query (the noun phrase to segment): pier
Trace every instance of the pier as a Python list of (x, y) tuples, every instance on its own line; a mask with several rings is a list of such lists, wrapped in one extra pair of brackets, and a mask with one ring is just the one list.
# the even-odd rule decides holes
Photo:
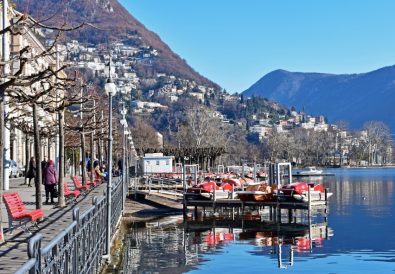
[[(308, 201), (306, 202), (285, 199), (279, 192), (275, 197), (275, 200), (267, 201), (242, 201), (236, 197), (237, 192), (233, 189), (229, 193), (227, 198), (216, 198), (216, 191), (212, 191), (210, 200), (196, 193), (191, 193), (187, 191), (187, 177), (196, 183), (198, 176), (196, 171), (187, 176), (184, 172), (182, 179), (175, 179), (171, 176), (148, 176), (138, 181), (134, 181), (134, 185), (129, 185), (129, 190), (132, 195), (152, 199), (152, 197), (160, 200), (166, 207), (169, 201), (182, 203), (184, 216), (187, 216), (189, 212), (193, 212), (195, 216), (200, 212), (211, 211), (215, 213), (222, 212), (228, 209), (236, 209), (241, 213), (258, 208), (259, 209), (267, 209), (271, 216), (270, 220), (281, 222), (282, 217), (286, 216), (290, 220), (294, 218), (296, 209), (306, 211), (308, 216), (313, 212), (321, 212), (326, 218), (328, 205), (328, 188), (323, 194), (323, 199), (317, 201), (310, 198), (310, 188), (308, 191)], [(281, 174), (292, 174), (290, 163), (278, 163), (270, 165), (268, 181), (270, 185), (277, 184), (288, 184), (292, 182), (292, 176), (283, 177)]]

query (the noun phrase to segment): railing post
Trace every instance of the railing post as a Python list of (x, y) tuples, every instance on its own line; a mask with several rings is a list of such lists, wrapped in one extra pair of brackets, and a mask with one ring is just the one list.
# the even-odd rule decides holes
[(42, 235), (40, 234), (38, 234), (34, 236), (29, 240), (28, 249), (28, 255), (29, 259), (35, 258), (36, 260), (34, 268), (30, 269), (29, 274), (32, 274), (41, 273), (41, 245)]
[(74, 244), (74, 251), (73, 249), (74, 255), (74, 259), (72, 263), (73, 265), (72, 264), (73, 273), (78, 273), (79, 271), (79, 253), (78, 251), (79, 243), (77, 235), (79, 234), (79, 227), (80, 223), (79, 219), (79, 208), (75, 208), (73, 211), (73, 221), (76, 221), (77, 223), (75, 231)]

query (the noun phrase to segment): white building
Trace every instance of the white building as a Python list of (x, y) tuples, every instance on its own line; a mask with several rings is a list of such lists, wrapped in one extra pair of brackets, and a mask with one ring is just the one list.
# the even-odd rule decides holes
[(173, 161), (174, 157), (172, 156), (163, 156), (163, 153), (147, 153), (142, 159), (142, 170), (144, 174), (161, 173), (169, 173), (173, 172)]

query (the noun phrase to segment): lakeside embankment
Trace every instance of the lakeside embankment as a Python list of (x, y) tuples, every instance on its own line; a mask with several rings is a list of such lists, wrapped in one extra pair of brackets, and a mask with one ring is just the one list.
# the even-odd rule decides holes
[(166, 198), (155, 195), (137, 196), (135, 199), (134, 195), (130, 195), (126, 198), (122, 220), (124, 222), (143, 221), (158, 217), (176, 214), (182, 214), (182, 205), (180, 202)]

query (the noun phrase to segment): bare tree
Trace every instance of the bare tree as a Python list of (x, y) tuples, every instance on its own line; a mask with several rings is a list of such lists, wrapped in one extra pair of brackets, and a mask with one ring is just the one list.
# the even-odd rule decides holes
[(148, 124), (141, 119), (136, 119), (133, 125), (133, 127), (131, 131), (136, 148), (142, 148), (140, 149), (149, 148), (158, 148), (159, 146), (158, 136), (157, 133), (154, 128), (153, 128)]
[(387, 154), (385, 152), (391, 142), (390, 131), (387, 125), (382, 122), (376, 121), (370, 121), (365, 123), (363, 127), (366, 143), (366, 147), (368, 154), (368, 164), (371, 165), (378, 162), (376, 157), (381, 153)]
[[(9, 75), (5, 75), (5, 79), (0, 85), (0, 96), (3, 102), (4, 94), (19, 104), (31, 105), (33, 116), (34, 146), (36, 162), (41, 163), (40, 146), (40, 132), (38, 120), (38, 115), (40, 111), (46, 103), (47, 96), (56, 92), (63, 83), (62, 75), (61, 73), (65, 67), (56, 66), (54, 55), (56, 53), (55, 46), (60, 36), (63, 32), (77, 29), (85, 24), (70, 28), (65, 27), (65, 23), (62, 27), (50, 27), (43, 24), (26, 15), (15, 12), (11, 22), (10, 26), (1, 30), (0, 34), (10, 34), (12, 42), (20, 40), (19, 45), (25, 45), (20, 41), (26, 41), (28, 46), (17, 47), (13, 47), (12, 56), (7, 64), (11, 67)], [(46, 47), (35, 38), (34, 29), (37, 27), (54, 30), (55, 34), (52, 44)], [(36, 197), (36, 208), (42, 208), (41, 193), (41, 175), (42, 177), (41, 165), (37, 164), (37, 173), (35, 177)], [(1, 146), (0, 150), (3, 151)]]

